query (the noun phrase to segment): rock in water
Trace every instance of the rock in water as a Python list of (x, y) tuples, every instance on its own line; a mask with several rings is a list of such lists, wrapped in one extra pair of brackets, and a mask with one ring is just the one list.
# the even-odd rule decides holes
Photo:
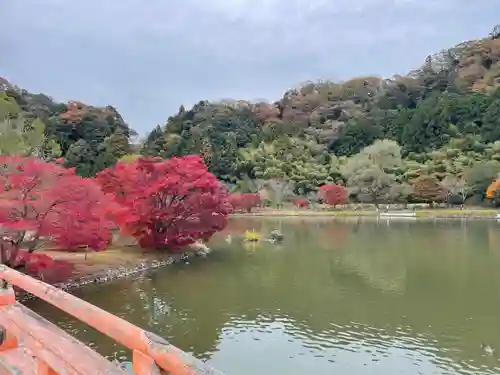
[(196, 242), (190, 245), (189, 244), (189, 249), (193, 251), (194, 251), (197, 256), (204, 256), (208, 255), (211, 251), (211, 249), (207, 246), (201, 242)]
[(269, 235), (269, 237), (268, 238), (273, 241), (282, 241), (284, 239), (284, 235), (278, 230), (273, 230)]

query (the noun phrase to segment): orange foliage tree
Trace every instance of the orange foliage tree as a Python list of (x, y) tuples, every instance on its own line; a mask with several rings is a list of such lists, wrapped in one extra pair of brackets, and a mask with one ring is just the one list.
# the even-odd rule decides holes
[(417, 178), (413, 186), (413, 196), (423, 202), (428, 203), (432, 206), (433, 202), (442, 202), (446, 200), (447, 194), (447, 189), (444, 188), (435, 177), (429, 176), (421, 176)]
[(491, 199), (495, 198), (498, 193), (499, 191), (500, 193), (500, 178), (496, 180), (489, 185), (486, 191), (486, 198)]

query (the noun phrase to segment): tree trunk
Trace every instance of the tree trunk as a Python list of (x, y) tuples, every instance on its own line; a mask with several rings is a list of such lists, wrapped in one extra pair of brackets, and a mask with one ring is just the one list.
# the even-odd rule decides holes
[(5, 242), (0, 243), (0, 264), (3, 264), (11, 268), (21, 271), (25, 271), (26, 263), (24, 262), (17, 263), (16, 261), (20, 248), (19, 246), (14, 246), (14, 242), (8, 244), (12, 247), (9, 256), (7, 253), (7, 247)]

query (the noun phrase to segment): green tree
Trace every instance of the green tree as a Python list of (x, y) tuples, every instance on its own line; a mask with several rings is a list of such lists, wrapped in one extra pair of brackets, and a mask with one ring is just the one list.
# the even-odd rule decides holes
[(125, 133), (123, 129), (117, 128), (105, 141), (109, 148), (109, 152), (117, 159), (119, 159), (124, 156), (131, 152), (131, 148), (128, 137)]
[(337, 159), (327, 153), (325, 146), (316, 144), (313, 140), (305, 140), (297, 138), (282, 137), (270, 143), (261, 142), (257, 147), (249, 147), (240, 151), (238, 162), (239, 175), (248, 175), (252, 179), (270, 180), (275, 179), (290, 182), (294, 191), (298, 194), (305, 195), (312, 191), (316, 191), (320, 186), (333, 182), (340, 177)]
[(364, 118), (350, 121), (340, 130), (340, 136), (331, 144), (330, 148), (336, 155), (345, 155), (347, 156), (355, 154), (359, 152), (365, 147), (371, 144), (382, 135), (382, 129), (371, 119)]
[(485, 142), (492, 142), (500, 140), (500, 100), (494, 100), (491, 104), (485, 111), (482, 123), (481, 130), (481, 134)]
[(402, 182), (404, 183), (394, 183), (391, 187), (390, 185), (389, 193), (389, 197), (392, 202), (398, 203), (402, 203), (406, 204), (408, 202), (408, 198), (410, 197), (413, 190), (411, 186), (409, 184)]
[(2, 120), (4, 119), (17, 117), (21, 112), (21, 108), (20, 107), (13, 98), (9, 96), (4, 92), (0, 92), (0, 119)]
[(449, 126), (451, 122), (451, 115), (448, 110), (446, 99), (435, 95), (423, 101), (412, 113), (408, 123), (404, 128), (402, 135), (402, 145), (407, 152), (426, 152), (437, 148), (446, 143), (449, 139)]
[(166, 142), (165, 137), (162, 130), (160, 126), (156, 126), (148, 135), (143, 145), (141, 150), (141, 154), (149, 156), (158, 156), (163, 157), (167, 151)]
[(53, 140), (46, 138), (44, 134), (45, 126), (38, 118), (30, 122), (21, 117), (11, 119), (7, 118), (0, 122), (0, 155), (10, 155), (17, 154), (25, 156), (35, 156), (47, 160), (54, 159), (60, 155), (60, 150), (57, 143)]
[(388, 140), (377, 141), (372, 145), (365, 148), (358, 154), (351, 157), (347, 160), (346, 164), (341, 167), (341, 172), (347, 180), (347, 184), (350, 194), (355, 196), (362, 201), (368, 201), (374, 203), (378, 206), (379, 203), (388, 201), (390, 197), (391, 188), (396, 182), (396, 177), (392, 172), (401, 165), (401, 158), (400, 147), (396, 142)]
[(92, 151), (92, 149), (88, 143), (85, 140), (81, 139), (71, 145), (67, 152), (65, 156), (65, 167), (75, 168), (78, 175), (86, 177), (92, 176), (96, 172), (95, 163), (95, 155)]

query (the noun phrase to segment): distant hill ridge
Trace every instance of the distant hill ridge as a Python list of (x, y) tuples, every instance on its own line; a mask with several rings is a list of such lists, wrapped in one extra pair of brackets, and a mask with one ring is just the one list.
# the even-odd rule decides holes
[(342, 82), (322, 81), (306, 83), (286, 91), (281, 99), (273, 103), (226, 99), (218, 102), (201, 101), (188, 110), (183, 106), (162, 125), (153, 128), (137, 150), (130, 142), (133, 133), (116, 109), (110, 106), (99, 108), (78, 102), (60, 103), (43, 94), (33, 94), (9, 84), (5, 79), (0, 79), (0, 109), (16, 105), (23, 117), (40, 119), (46, 126), (46, 136), (57, 141), (68, 166), (75, 166), (80, 174), (90, 176), (127, 154), (139, 153), (167, 158), (195, 153), (203, 156), (210, 170), (219, 178), (232, 186), (253, 180), (274, 178), (290, 181), (296, 191), (315, 191), (322, 183), (347, 179), (342, 172), (342, 164), (378, 140), (397, 142), (404, 164), (392, 172), (398, 182), (407, 182), (423, 174), (430, 174), (441, 180), (449, 176), (460, 177), (470, 168), (487, 160), (499, 160), (500, 122), (500, 28), (496, 27), (487, 38), (464, 42), (428, 57), (421, 67), (407, 74), (386, 79), (378, 77), (356, 77)]

